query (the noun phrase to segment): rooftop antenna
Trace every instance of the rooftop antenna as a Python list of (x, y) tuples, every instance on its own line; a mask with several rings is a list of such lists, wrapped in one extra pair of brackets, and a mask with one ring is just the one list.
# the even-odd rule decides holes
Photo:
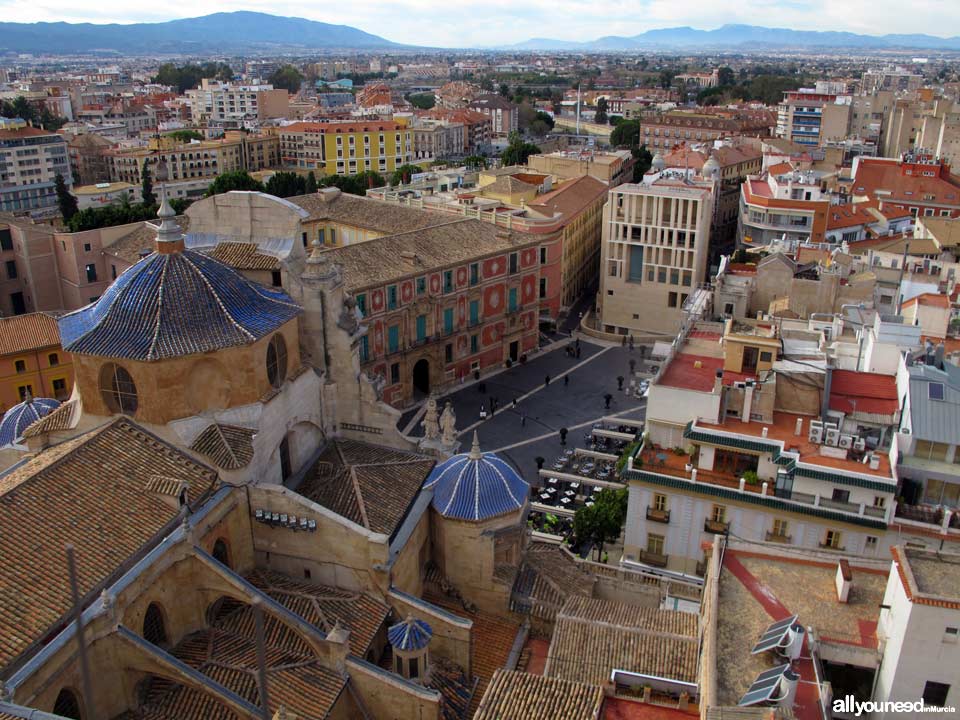
[(86, 708), (85, 716), (93, 716), (93, 702), (92, 687), (89, 663), (84, 637), (81, 606), (78, 585), (74, 547), (68, 543), (66, 549), (68, 573), (73, 609), (73, 620), (75, 624), (81, 672), (81, 681), (83, 689), (83, 696), (82, 703)]

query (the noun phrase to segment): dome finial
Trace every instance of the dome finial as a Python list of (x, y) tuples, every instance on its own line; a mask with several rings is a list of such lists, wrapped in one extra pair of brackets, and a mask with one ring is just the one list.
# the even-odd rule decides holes
[(469, 455), (471, 459), (476, 460), (481, 459), (482, 455), (482, 451), (481, 451), (477, 432), (475, 429), (473, 436), (473, 440), (471, 450)]
[(175, 252), (183, 248), (183, 237), (180, 226), (176, 220), (176, 212), (172, 207), (168, 200), (165, 184), (160, 186), (160, 206), (157, 214), (161, 221), (157, 233), (157, 251), (162, 252)]

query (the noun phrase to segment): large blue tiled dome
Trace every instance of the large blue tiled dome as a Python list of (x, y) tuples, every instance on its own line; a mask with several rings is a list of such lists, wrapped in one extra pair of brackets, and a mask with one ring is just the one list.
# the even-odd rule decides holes
[(158, 234), (158, 250), (124, 271), (97, 302), (60, 318), (59, 325), (63, 348), (69, 352), (148, 361), (165, 359), (247, 344), (266, 336), (300, 313), (302, 309), (283, 291), (263, 287), (249, 280), (232, 268), (196, 251), (183, 250), (179, 229), (170, 217), (173, 212), (165, 202), (160, 211), (164, 221)]
[(492, 453), (481, 453), (476, 433), (471, 452), (455, 455), (434, 468), (423, 487), (434, 489), (432, 505), (442, 516), (473, 521), (480, 521), (522, 508), (526, 502), (529, 486), (510, 465)]
[(32, 424), (60, 406), (60, 402), (54, 399), (29, 397), (24, 401), (14, 406), (5, 413), (0, 421), (0, 447), (12, 444), (22, 438), (23, 432)]

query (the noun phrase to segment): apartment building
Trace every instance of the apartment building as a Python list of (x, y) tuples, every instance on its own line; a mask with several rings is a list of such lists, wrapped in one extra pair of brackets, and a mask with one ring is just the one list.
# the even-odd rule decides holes
[(185, 92), (189, 103), (191, 122), (196, 125), (209, 124), (242, 124), (246, 121), (262, 121), (270, 119), (287, 117), (289, 102), (289, 93), (284, 89), (275, 89), (270, 84), (239, 85), (203, 78), (199, 87)]
[(527, 166), (532, 170), (562, 179), (571, 179), (588, 175), (608, 184), (611, 188), (632, 181), (635, 161), (631, 153), (626, 150), (598, 151), (592, 150), (571, 150), (532, 155), (527, 159)]
[(889, 67), (881, 69), (866, 71), (862, 74), (860, 86), (862, 92), (868, 93), (880, 91), (888, 91), (894, 93), (907, 93), (915, 91), (923, 86), (923, 76), (899, 67)]
[(466, 109), (448, 109), (437, 107), (430, 110), (415, 113), (420, 120), (436, 120), (448, 123), (460, 123), (464, 126), (462, 155), (482, 154), (490, 152), (492, 148), (493, 132), (493, 124), (490, 117), (478, 111)]
[(627, 334), (666, 334), (672, 337), (681, 325), (684, 304), (697, 287), (706, 280), (707, 258), (715, 190), (714, 182), (675, 181), (657, 178), (650, 183), (626, 184), (611, 189), (604, 214), (601, 256), (600, 291), (596, 302), (600, 329), (608, 333)]
[(518, 106), (500, 95), (494, 94), (484, 94), (476, 97), (467, 105), (468, 109), (483, 113), (491, 119), (494, 134), (502, 138), (519, 129)]
[[(777, 109), (777, 119), (776, 136), (806, 146), (819, 146), (824, 122), (824, 109), (835, 102), (837, 96), (830, 93), (821, 93), (809, 88), (785, 92), (784, 97)], [(839, 133), (834, 127), (825, 132), (825, 137), (834, 137)], [(828, 117), (838, 124), (839, 119), (828, 112)], [(837, 112), (843, 111), (845, 121), (845, 108), (840, 107)]]
[(881, 210), (892, 209), (907, 211), (914, 217), (960, 217), (960, 182), (951, 172), (951, 167), (947, 161), (922, 148), (898, 158), (855, 158), (852, 167), (853, 180), (849, 191), (855, 202), (876, 201)]
[(465, 138), (465, 125), (461, 123), (418, 118), (413, 127), (413, 146), (415, 150), (415, 159), (420, 160), (430, 160), (463, 156), (466, 143)]
[(830, 196), (826, 189), (827, 173), (813, 170), (799, 171), (791, 163), (785, 162), (769, 167), (765, 175), (748, 177), (741, 187), (740, 211), (737, 238), (737, 246), (763, 246), (777, 240), (790, 247), (803, 243), (823, 243), (826, 237)]
[(280, 146), (281, 164), (287, 167), (316, 170), (326, 175), (352, 175), (363, 171), (392, 172), (403, 164), (411, 163), (414, 159), (414, 130), (399, 123), (388, 121), (345, 123), (319, 123), (299, 122), (280, 128)]
[(27, 394), (35, 397), (52, 398), (62, 402), (68, 399), (73, 387), (73, 368), (71, 356), (62, 350), (57, 322), (53, 316), (41, 313), (31, 313), (10, 317), (0, 317), (0, 417), (8, 409), (23, 401)]
[(68, 188), (72, 186), (73, 181), (68, 156), (66, 139), (61, 135), (32, 127), (0, 130), (0, 212), (31, 212), (44, 211), (55, 212), (57, 205), (55, 189), (55, 179), (58, 174), (62, 176)]
[(641, 143), (652, 149), (668, 149), (682, 142), (710, 141), (733, 136), (747, 135), (761, 137), (769, 135), (771, 129), (776, 123), (776, 118), (768, 111), (743, 110), (722, 112), (692, 112), (676, 110), (640, 118), (640, 131)]
[(702, 543), (716, 533), (734, 535), (749, 541), (778, 543), (831, 552), (875, 556), (897, 539), (885, 534), (893, 516), (897, 488), (895, 428), (899, 424), (901, 389), (893, 375), (836, 370), (814, 356), (795, 363), (776, 328), (768, 324), (727, 323), (698, 323), (687, 333), (681, 334), (650, 386), (647, 415), (648, 444), (625, 474), (629, 482), (629, 507), (625, 539), (626, 560), (687, 573), (697, 573)]
[(161, 178), (172, 182), (201, 179), (212, 179), (221, 174), (238, 170), (251, 172), (279, 167), (280, 142), (277, 135), (237, 132), (227, 132), (223, 139), (184, 143), (178, 142), (169, 137), (154, 138), (148, 147), (126, 148), (115, 148), (107, 151), (111, 166), (111, 181), (116, 182), (140, 183), (144, 164), (150, 164), (155, 181)]
[(110, 163), (107, 151), (114, 145), (111, 141), (96, 133), (88, 132), (76, 135), (68, 140), (68, 152), (73, 179), (76, 184), (91, 184), (109, 182), (110, 174)]

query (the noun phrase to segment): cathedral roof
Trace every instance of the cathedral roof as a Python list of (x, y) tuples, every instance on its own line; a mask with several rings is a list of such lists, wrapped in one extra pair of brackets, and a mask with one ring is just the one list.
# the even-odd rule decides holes
[(15, 443), (23, 437), (24, 432), (30, 425), (39, 420), (60, 406), (60, 402), (54, 399), (44, 398), (33, 398), (29, 396), (25, 400), (6, 411), (0, 421), (0, 447)]
[(512, 467), (493, 453), (481, 453), (476, 435), (471, 452), (456, 455), (435, 467), (428, 478), (424, 488), (434, 488), (432, 504), (435, 510), (445, 517), (474, 521), (480, 521), (522, 508), (526, 502), (529, 486)]
[(300, 313), (301, 309), (285, 292), (257, 285), (226, 265), (196, 251), (185, 250), (178, 252), (157, 252), (143, 259), (121, 274), (98, 301), (59, 319), (63, 347), (70, 352), (142, 360), (159, 360), (248, 344), (269, 334)]
[(403, 621), (392, 626), (388, 630), (388, 639), (393, 649), (404, 651), (414, 651), (422, 649), (428, 645), (432, 636), (432, 628), (424, 621), (410, 616)]

